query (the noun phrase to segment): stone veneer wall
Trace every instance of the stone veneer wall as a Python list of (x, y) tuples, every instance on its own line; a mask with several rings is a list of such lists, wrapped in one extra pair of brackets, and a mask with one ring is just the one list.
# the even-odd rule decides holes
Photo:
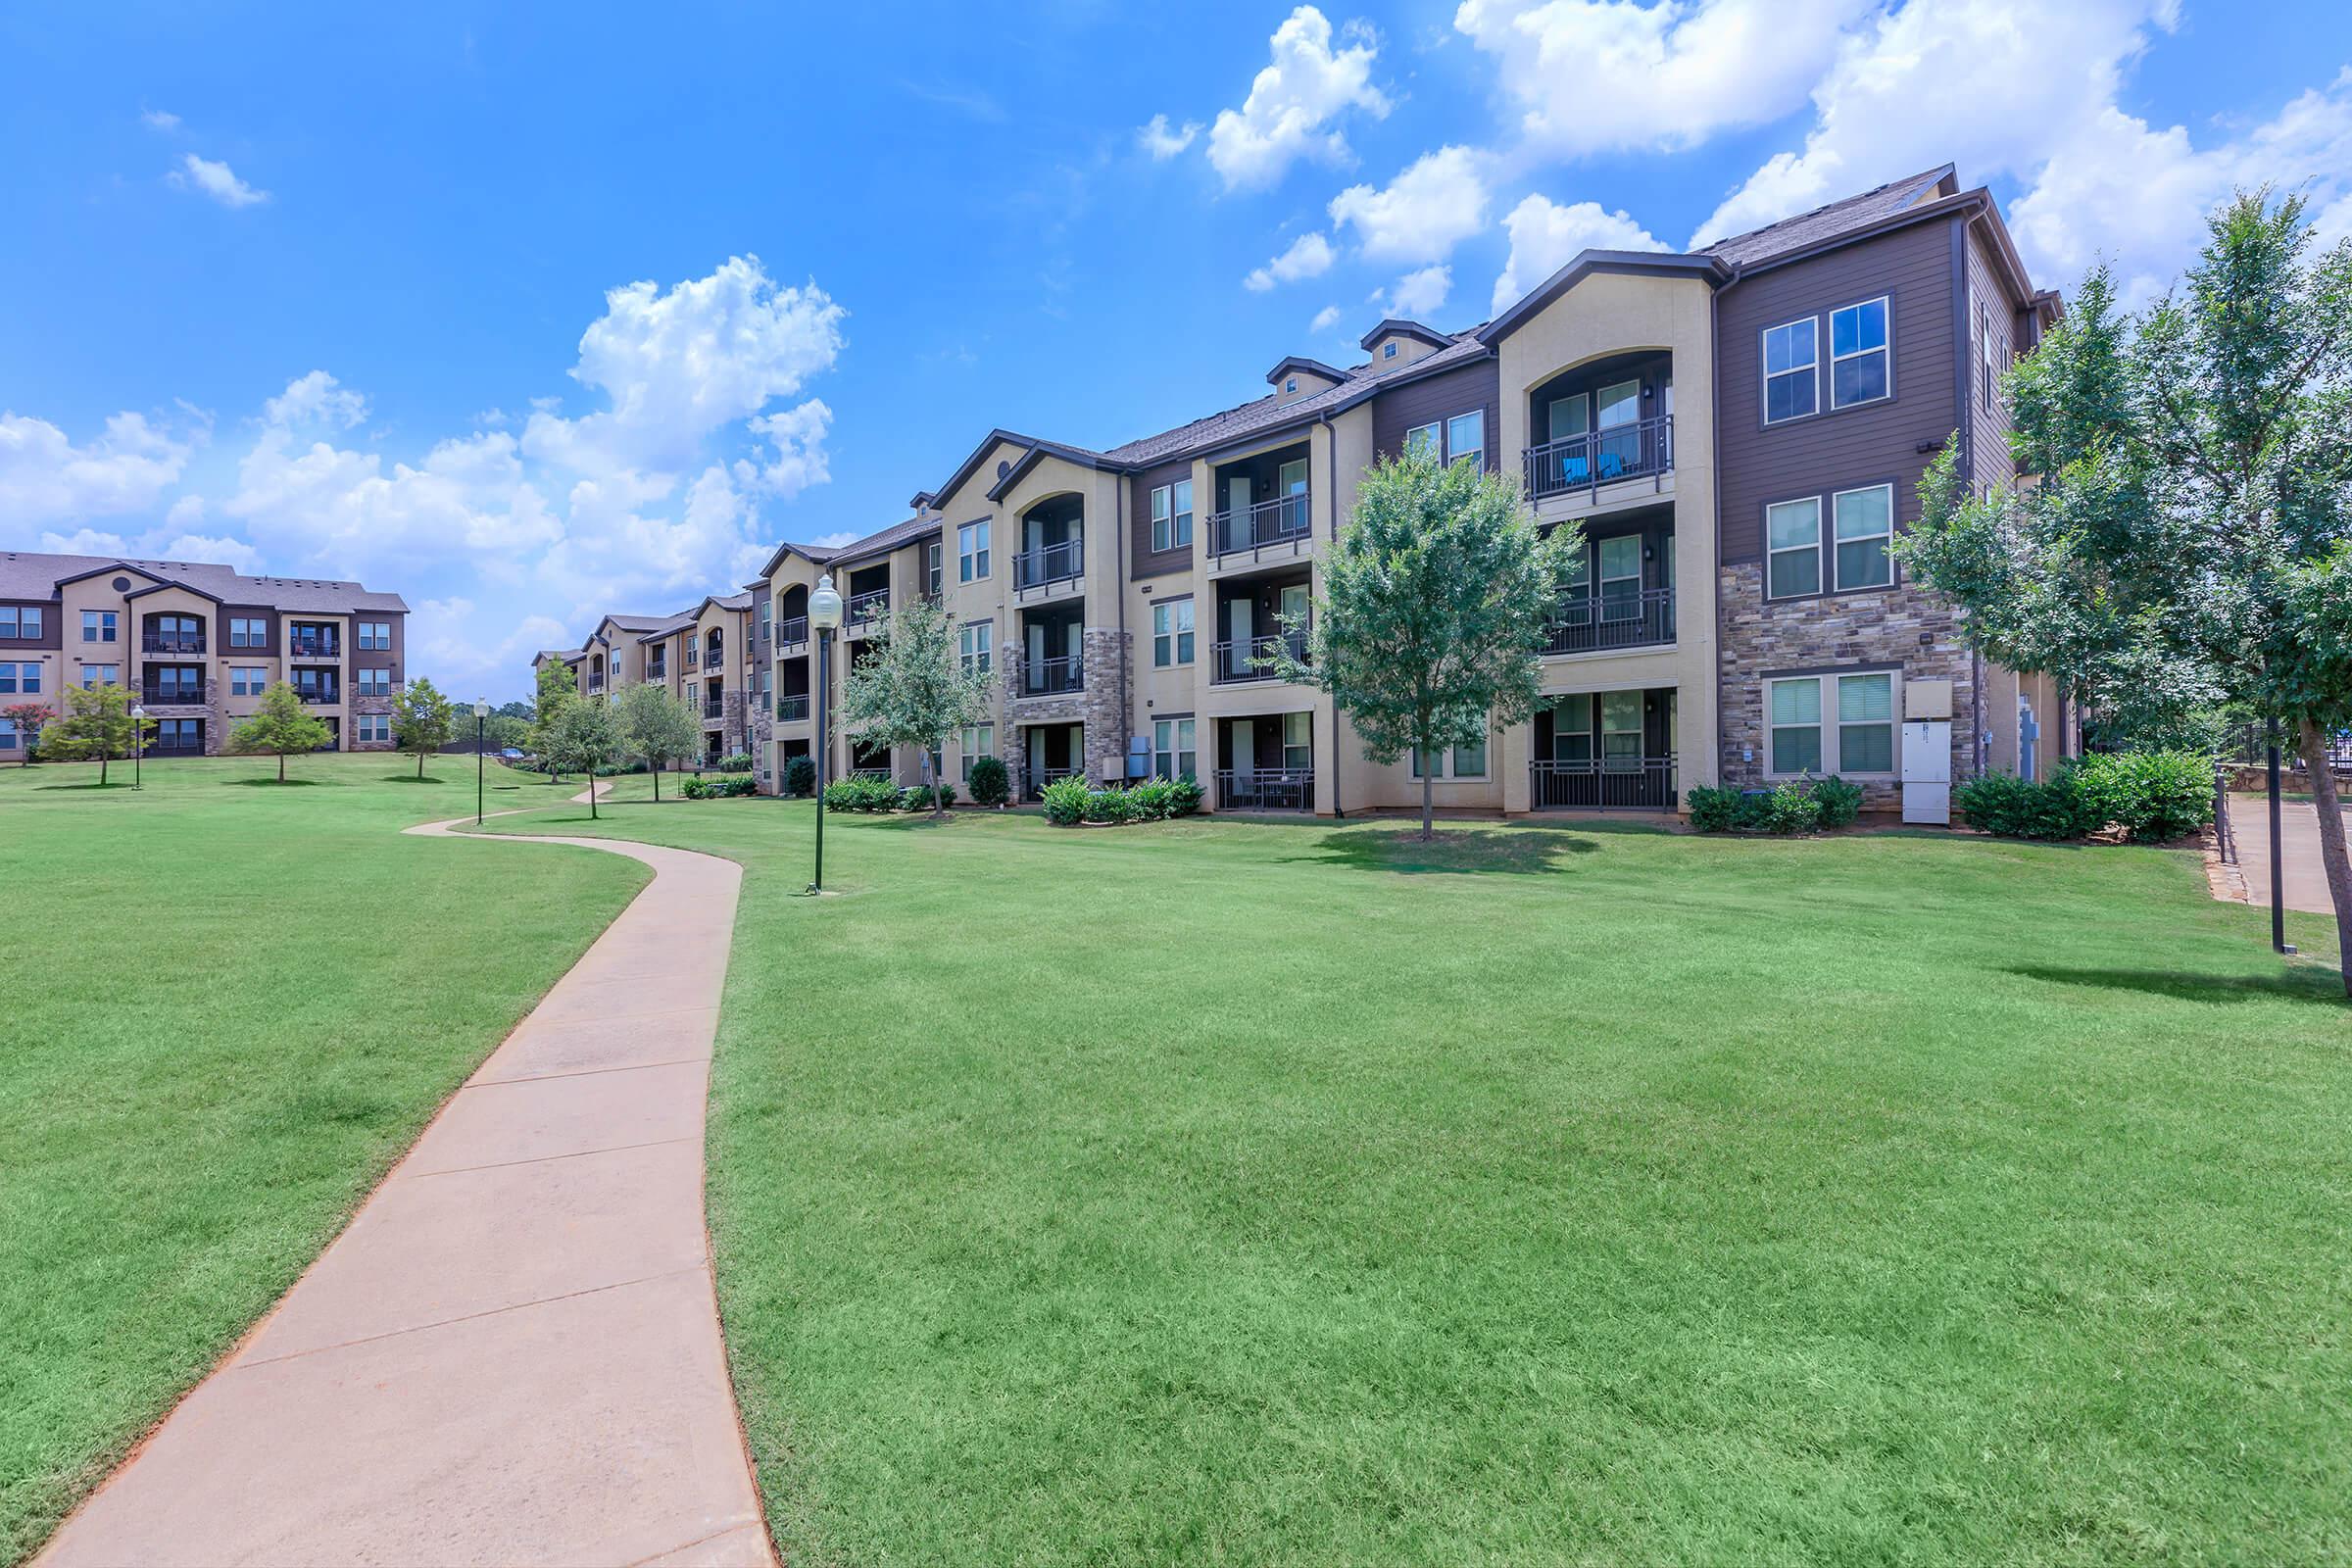
[(340, 738), (346, 750), (377, 752), (394, 750), (398, 742), (393, 739), (377, 742), (361, 742), (356, 739), (360, 727), (356, 718), (363, 713), (391, 713), (394, 700), (390, 697), (361, 697), (357, 695), (357, 688), (353, 686), (346, 712), (345, 723), (346, 733)]
[(745, 743), (747, 720), (745, 694), (739, 687), (722, 692), (722, 707), (723, 754), (730, 756), (743, 754), (749, 749)]
[[(1763, 709), (1765, 673), (1849, 665), (1900, 665), (1903, 681), (1945, 679), (1952, 682), (1952, 779), (1956, 783), (1973, 775), (1974, 679), (1971, 655), (1960, 636), (1957, 612), (1909, 587), (1777, 603), (1764, 600), (1761, 563), (1739, 563), (1720, 567), (1720, 770), (1725, 786), (1758, 787), (1767, 781), (1768, 757)], [(1898, 810), (1901, 793), (1896, 785), (1863, 781), (1867, 810)], [(1743, 751), (1753, 748), (1754, 761), (1744, 760)]]
[(1021, 727), (1082, 723), (1085, 754), (1082, 764), (1089, 781), (1123, 779), (1127, 740), (1121, 676), (1131, 650), (1132, 636), (1113, 627), (1087, 627), (1082, 630), (1080, 652), (1084, 688), (1078, 692), (1049, 696), (1020, 696), (1024, 660), (1017, 648), (1009, 659), (1003, 660), (1004, 702), (998, 739), (999, 752), (1015, 777), (1026, 762), (1025, 745), (1016, 734)]

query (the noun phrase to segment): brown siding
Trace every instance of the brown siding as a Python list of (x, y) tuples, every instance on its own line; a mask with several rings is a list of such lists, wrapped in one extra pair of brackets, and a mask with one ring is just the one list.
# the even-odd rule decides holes
[[(223, 604), (216, 607), (217, 639), (220, 653), (224, 656), (245, 656), (277, 657), (282, 646), (279, 612), (269, 606)], [(233, 619), (259, 619), (263, 624), (266, 642), (262, 648), (232, 648), (229, 644), (229, 622)]]
[(0, 639), (0, 652), (42, 650), (63, 651), (63, 604), (55, 601), (7, 601), (21, 610), (27, 609), (39, 612), (42, 619), (42, 632), (37, 638)]
[(1486, 467), (1492, 472), (1499, 466), (1499, 366), (1494, 359), (1484, 359), (1409, 382), (1393, 391), (1378, 393), (1373, 400), (1373, 434), (1375, 455), (1389, 458), (1400, 452), (1405, 431), (1479, 408), (1485, 409)]
[[(1156, 487), (1192, 477), (1192, 464), (1187, 460), (1144, 470), (1130, 480), (1129, 514), (1131, 579), (1141, 580), (1188, 569), (1194, 564), (1196, 546), (1156, 553), (1152, 549), (1151, 492)], [(1194, 536), (1197, 543), (1206, 522), (1202, 496), (1194, 496)]]
[[(1988, 324), (1997, 344), (2008, 344), (2013, 357), (2030, 343), (2031, 318), (2021, 316), (2021, 305), (2000, 282), (1985, 240), (1976, 224), (1969, 227), (1967, 255), (1966, 358), (1969, 373), (1967, 396), (1971, 427), (1969, 478), (1978, 485), (2008, 485), (2017, 472), (2007, 445), (2010, 425), (2006, 402), (1996, 393), (1988, 409), (1985, 402), (1982, 324)], [(1993, 368), (1996, 378), (2002, 367), (1996, 362)]]
[[(1737, 282), (1718, 296), (1718, 330), (1721, 558), (1725, 564), (1760, 559), (1763, 510), (1768, 502), (1888, 480), (1895, 482), (1897, 525), (1917, 517), (1916, 483), (1930, 459), (1955, 429), (1954, 248), (1957, 219), (1915, 226)], [(1890, 295), (1894, 397), (1843, 411), (1828, 411), (1829, 312), (1882, 294)], [(1821, 318), (1822, 414), (1766, 428), (1762, 423), (1761, 334), (1768, 327), (1809, 315)]]

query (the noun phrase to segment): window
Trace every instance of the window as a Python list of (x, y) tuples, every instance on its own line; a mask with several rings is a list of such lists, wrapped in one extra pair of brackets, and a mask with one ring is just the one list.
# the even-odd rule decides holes
[(1605, 621), (1633, 620), (1639, 617), (1642, 611), (1642, 536), (1639, 534), (1620, 534), (1597, 541), (1601, 618)]
[(104, 685), (120, 684), (120, 666), (115, 664), (86, 664), (82, 665), (82, 685), (85, 690)]
[(1816, 412), (1818, 396), (1816, 320), (1810, 318), (1766, 329), (1763, 338), (1765, 423), (1810, 416)]
[(990, 573), (990, 521), (982, 520), (958, 527), (959, 559), (959, 580), (966, 582), (987, 578)]
[(389, 651), (391, 647), (390, 622), (360, 622), (358, 626), (358, 647), (364, 651)]
[(1591, 694), (1570, 694), (1557, 699), (1553, 710), (1553, 733), (1551, 761), (1585, 763), (1592, 761), (1594, 697)]
[(1153, 552), (1190, 548), (1193, 538), (1193, 484), (1189, 478), (1152, 488), (1150, 498)]
[(974, 763), (979, 760), (994, 753), (994, 725), (986, 723), (962, 727), (958, 739), (960, 780), (968, 788)]
[(197, 751), (202, 749), (202, 720), (191, 718), (165, 718), (157, 721), (157, 727), (151, 745), (158, 749)]
[(82, 614), (82, 641), (112, 643), (118, 641), (118, 617), (116, 612), (84, 611)]
[(385, 697), (391, 694), (391, 684), (388, 668), (363, 668), (358, 671), (359, 681), (359, 695), (363, 697)]
[(1286, 377), (1285, 388), (1286, 394), (1297, 392), (1298, 384), (1296, 376)]
[(268, 673), (266, 667), (243, 666), (230, 666), (230, 696), (260, 696), (268, 685)]
[(17, 694), (36, 695), (42, 691), (42, 664), (35, 662), (16, 663), (0, 662), (0, 695)]
[(1769, 767), (1774, 774), (1819, 773), (1823, 771), (1820, 679), (1810, 678), (1769, 682)]
[(1990, 311), (1984, 309), (1981, 313), (1980, 333), (1981, 376), (1983, 405), (1986, 413), (1992, 412), (1996, 404), (1999, 372), (2001, 367), (1999, 343)]
[[(1890, 670), (1823, 677), (1791, 678), (1768, 682), (1770, 771), (1775, 774), (1891, 774), (1895, 771), (1894, 729), (1895, 675)], [(1823, 680), (1833, 680), (1836, 722), (1825, 737)]]
[(1836, 494), (1834, 500), (1836, 581), (1838, 591), (1889, 585), (1892, 572), (1888, 550), (1891, 535), (1892, 486), (1880, 486)]
[[(1473, 743), (1451, 747), (1445, 760), (1446, 763), (1432, 776), (1439, 779), (1466, 780), (1486, 778), (1488, 743), (1483, 738)], [(1423, 766), (1420, 752), (1416, 749), (1411, 752), (1413, 778), (1423, 777)]]
[[(943, 582), (943, 541), (933, 540), (925, 543), (924, 554), (926, 593), (935, 598), (941, 593)], [(763, 641), (767, 637), (764, 607), (763, 607), (761, 637)]]
[(229, 646), (233, 648), (262, 648), (267, 646), (267, 622), (258, 618), (231, 618), (229, 625)]
[(1153, 662), (1155, 668), (1191, 664), (1195, 658), (1195, 601), (1190, 597), (1156, 603), (1153, 607)]
[(13, 750), (19, 748), (20, 742), (17, 723), (13, 718), (0, 716), (0, 750)]
[(20, 607), (0, 605), (0, 638), (35, 639), (43, 634), (43, 611), (37, 607)]
[(1838, 770), (1854, 773), (1890, 773), (1894, 771), (1892, 693), (1893, 678), (1890, 672), (1839, 676), (1838, 680)]
[(361, 743), (380, 742), (387, 743), (391, 740), (390, 715), (381, 713), (363, 713), (355, 715), (357, 740)]
[(1398, 345), (1393, 340), (1383, 345), (1383, 359), (1395, 359), (1398, 352)]
[(1644, 754), (1643, 698), (1640, 691), (1621, 691), (1602, 694), (1599, 699), (1602, 762), (1604, 769), (1638, 767)]
[(992, 667), (993, 621), (982, 621), (963, 625), (958, 632), (958, 650), (960, 666), (967, 673), (988, 673)]
[(1283, 765), (1286, 770), (1302, 771), (1312, 768), (1311, 712), (1285, 713), (1282, 718)]
[(1819, 498), (1774, 504), (1767, 507), (1768, 567), (1767, 598), (1784, 598), (1817, 593), (1821, 590), (1820, 527), (1821, 506)]
[(1425, 452), (1442, 458), (1442, 426), (1435, 422), (1409, 428), (1404, 434), (1403, 453)]
[[(764, 645), (771, 640), (771, 604), (765, 600), (759, 605), (758, 640)], [(934, 591), (938, 588), (936, 546), (933, 546), (933, 577), (932, 586)]]
[(1162, 780), (1184, 776), (1197, 776), (1196, 720), (1190, 717), (1155, 719), (1153, 729), (1154, 756), (1153, 764), (1154, 775)]
[(1832, 313), (1832, 407), (1842, 408), (1885, 398), (1890, 394), (1887, 298), (1882, 297)]
[(1484, 414), (1482, 410), (1450, 417), (1446, 422), (1446, 457), (1449, 464), (1475, 458), (1483, 467), (1484, 442)]

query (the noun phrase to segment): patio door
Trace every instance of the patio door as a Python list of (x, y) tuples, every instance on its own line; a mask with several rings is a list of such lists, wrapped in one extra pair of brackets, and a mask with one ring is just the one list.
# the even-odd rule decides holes
[(1597, 546), (1602, 619), (1609, 621), (1629, 620), (1639, 617), (1642, 601), (1642, 535), (1626, 534), (1600, 539)]
[(1589, 430), (1590, 394), (1580, 393), (1550, 400), (1547, 406), (1547, 441), (1556, 442), (1586, 435)]
[(1641, 455), (1638, 425), (1640, 415), (1640, 381), (1629, 380), (1600, 388), (1595, 396), (1599, 477), (1604, 481), (1639, 467)]
[(1228, 677), (1245, 677), (1254, 672), (1252, 668), (1254, 634), (1254, 602), (1248, 598), (1234, 598), (1228, 605), (1229, 626), (1225, 672)]
[(1309, 588), (1302, 583), (1283, 587), (1280, 592), (1281, 634), (1288, 637), (1296, 630), (1302, 644), (1309, 608)]
[(1303, 459), (1283, 463), (1278, 469), (1276, 494), (1286, 503), (1280, 508), (1283, 535), (1302, 534), (1307, 531), (1306, 499), (1307, 483), (1307, 462)]
[(1252, 486), (1250, 477), (1246, 472), (1228, 476), (1225, 481), (1224, 506), (1228, 517), (1223, 537), (1214, 542), (1219, 549), (1246, 549), (1256, 542), (1249, 510), (1252, 503)]
[(1254, 771), (1254, 720), (1243, 718), (1229, 721), (1227, 725), (1228, 753), (1225, 765), (1242, 781)]
[(1644, 754), (1643, 697), (1641, 691), (1603, 693), (1600, 699), (1603, 766), (1609, 772), (1638, 771)]

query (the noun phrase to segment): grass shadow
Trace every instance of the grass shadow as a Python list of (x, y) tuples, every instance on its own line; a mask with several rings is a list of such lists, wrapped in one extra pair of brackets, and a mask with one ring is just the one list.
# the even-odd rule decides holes
[(2190, 974), (2180, 971), (2068, 967), (2042, 964), (2009, 965), (2009, 973), (2049, 983), (2116, 991), (2128, 991), (2184, 1001), (2226, 1004), (2272, 999), (2334, 1004), (2352, 1008), (2343, 992), (2341, 981), (2331, 969), (2301, 968), (2268, 976), (2223, 976)]
[(438, 776), (429, 774), (420, 777), (416, 774), (379, 775), (382, 781), (409, 785), (429, 784), (439, 784), (447, 781)]
[(1411, 828), (1352, 829), (1328, 832), (1315, 842), (1314, 853), (1281, 858), (1287, 863), (1310, 863), (1405, 874), (1558, 874), (1565, 868), (1557, 862), (1560, 856), (1597, 854), (1601, 846), (1582, 834), (1560, 831), (1534, 832), (1453, 827), (1439, 827), (1433, 840), (1424, 843), (1416, 826)]
[(135, 786), (127, 781), (110, 781), (103, 783), (50, 784), (30, 786), (34, 789), (45, 791), (95, 791), (131, 790)]
[(273, 776), (221, 780), (218, 782), (226, 787), (267, 788), (297, 787), (345, 787), (338, 781), (333, 783), (310, 778), (291, 777), (281, 780)]

